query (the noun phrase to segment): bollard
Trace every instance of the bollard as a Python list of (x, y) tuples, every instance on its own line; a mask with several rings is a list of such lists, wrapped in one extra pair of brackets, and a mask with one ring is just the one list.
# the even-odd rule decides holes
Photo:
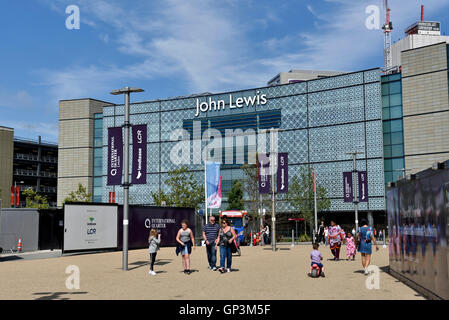
[(292, 242), (291, 247), (294, 247), (294, 239), (295, 241), (294, 236), (294, 231), (292, 228)]
[(254, 246), (253, 245), (253, 239), (254, 241), (253, 237), (253, 233), (251, 230), (250, 234), (251, 238), (250, 243), (250, 247)]
[(383, 231), (383, 248), (384, 248), (388, 247), (386, 245), (386, 240), (385, 229), (383, 229), (382, 233)]

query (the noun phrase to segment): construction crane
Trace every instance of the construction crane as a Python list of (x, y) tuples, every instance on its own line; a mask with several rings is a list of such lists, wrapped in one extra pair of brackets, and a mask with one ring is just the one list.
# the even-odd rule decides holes
[(385, 72), (388, 72), (388, 69), (392, 67), (391, 46), (391, 32), (393, 29), (392, 23), (390, 17), (390, 12), (391, 10), (388, 5), (388, 0), (383, 0), (383, 7), (385, 15), (385, 22), (382, 28), (384, 31), (384, 66)]

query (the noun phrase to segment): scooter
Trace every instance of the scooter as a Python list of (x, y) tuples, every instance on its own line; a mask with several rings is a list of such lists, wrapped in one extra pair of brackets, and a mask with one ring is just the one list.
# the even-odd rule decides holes
[(312, 266), (312, 270), (310, 274), (308, 275), (313, 278), (317, 278), (321, 276), (324, 276), (324, 274), (321, 269), (318, 265), (314, 263)]

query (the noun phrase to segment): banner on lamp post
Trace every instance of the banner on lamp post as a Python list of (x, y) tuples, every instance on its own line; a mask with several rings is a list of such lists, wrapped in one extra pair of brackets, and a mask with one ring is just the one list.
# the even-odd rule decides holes
[(221, 190), (220, 162), (207, 162), (206, 165), (207, 200), (208, 208), (220, 208), (222, 199)]
[(344, 202), (353, 202), (354, 198), (353, 197), (353, 185), (352, 172), (343, 172), (344, 194)]
[(122, 127), (113, 127), (108, 129), (108, 164), (107, 185), (121, 185), (122, 180), (123, 160), (123, 142)]
[(278, 153), (278, 157), (277, 176), (277, 193), (287, 193), (288, 191), (288, 153)]
[(258, 175), (259, 193), (262, 194), (266, 194), (270, 193), (270, 176), (269, 172), (270, 168), (269, 154), (263, 154), (258, 156)]
[(132, 125), (132, 148), (133, 152), (132, 165), (132, 175), (131, 184), (146, 184), (146, 175), (147, 153), (147, 127), (146, 123), (141, 125)]
[(368, 186), (367, 175), (367, 171), (359, 171), (358, 174), (358, 184), (359, 202), (368, 202)]

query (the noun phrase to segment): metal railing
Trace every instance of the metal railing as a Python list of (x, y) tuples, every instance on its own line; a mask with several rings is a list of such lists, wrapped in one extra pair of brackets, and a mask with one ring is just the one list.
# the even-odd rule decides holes
[[(31, 154), (15, 153), (14, 155), (14, 159), (19, 160), (39, 161), (39, 159), (38, 155)], [(50, 163), (57, 163), (57, 159), (56, 157), (48, 156), (42, 156), (40, 160), (41, 162)]]
[(39, 175), (38, 172), (35, 170), (20, 169), (16, 169), (15, 171), (14, 169), (14, 175), (26, 176), (41, 177), (46, 177), (57, 178), (57, 174), (56, 172), (40, 171)]

